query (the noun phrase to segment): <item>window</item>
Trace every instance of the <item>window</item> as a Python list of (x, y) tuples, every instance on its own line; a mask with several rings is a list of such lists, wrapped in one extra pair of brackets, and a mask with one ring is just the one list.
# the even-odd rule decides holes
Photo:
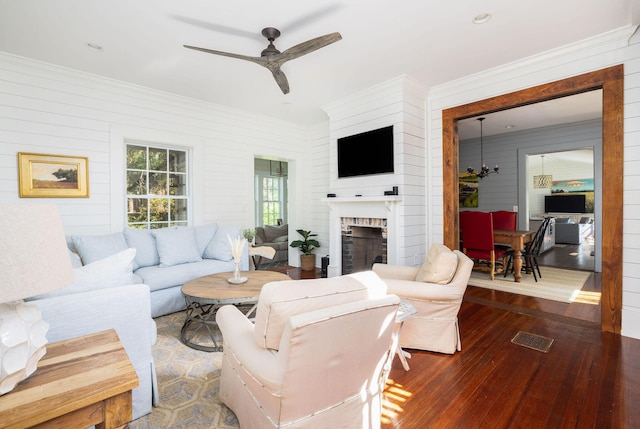
[(282, 198), (281, 195), (281, 187), (282, 179), (277, 177), (262, 177), (262, 225), (276, 225), (278, 219), (283, 219), (281, 203)]
[(147, 229), (154, 229), (177, 225), (187, 225), (189, 212), (188, 177), (188, 152), (184, 150), (148, 146), (136, 144), (126, 144), (127, 225), (132, 228)]

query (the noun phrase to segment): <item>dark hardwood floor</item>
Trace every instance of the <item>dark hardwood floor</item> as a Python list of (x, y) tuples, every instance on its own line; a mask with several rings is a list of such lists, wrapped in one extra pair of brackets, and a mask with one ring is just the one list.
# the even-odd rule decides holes
[[(568, 304), (468, 286), (459, 315), (463, 351), (448, 355), (411, 349), (410, 371), (404, 371), (399, 361), (395, 359), (385, 393), (383, 429), (450, 428), (640, 428), (640, 341), (599, 331), (599, 274), (594, 273), (583, 289), (584, 299)], [(518, 330), (554, 339), (549, 352), (545, 353), (510, 343)], [(292, 267), (280, 267), (281, 272), (287, 272), (293, 278), (319, 278), (319, 272), (304, 272)]]

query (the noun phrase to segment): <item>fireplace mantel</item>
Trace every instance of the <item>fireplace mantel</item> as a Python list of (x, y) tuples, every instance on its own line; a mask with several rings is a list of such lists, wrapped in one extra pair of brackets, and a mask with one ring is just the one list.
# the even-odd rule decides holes
[(321, 198), (321, 202), (326, 203), (330, 209), (330, 239), (329, 252), (330, 262), (328, 275), (332, 277), (340, 275), (342, 270), (341, 227), (341, 217), (376, 218), (382, 218), (387, 220), (387, 261), (392, 264), (398, 260), (398, 244), (399, 224), (398, 217), (399, 207), (402, 202), (402, 197), (397, 195), (387, 196), (338, 197)]

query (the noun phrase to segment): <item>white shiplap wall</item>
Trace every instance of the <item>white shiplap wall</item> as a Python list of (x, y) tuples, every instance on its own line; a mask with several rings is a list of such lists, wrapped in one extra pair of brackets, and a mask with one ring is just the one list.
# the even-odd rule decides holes
[[(399, 253), (397, 262), (403, 265), (413, 265), (422, 261), (426, 252), (426, 223), (424, 178), (426, 161), (424, 148), (425, 140), (425, 103), (427, 91), (423, 85), (408, 76), (401, 76), (324, 107), (329, 116), (329, 192), (335, 193), (339, 197), (353, 197), (357, 194), (367, 197), (380, 195), (398, 185), (402, 201), (397, 210), (400, 222), (398, 234)], [(384, 127), (394, 125), (394, 154), (395, 170), (393, 174), (388, 174), (338, 179), (337, 166), (337, 139), (348, 136)], [(377, 156), (373, 153), (364, 156)]]
[[(89, 156), (90, 198), (46, 200), (60, 207), (66, 234), (104, 234), (120, 230), (124, 224), (123, 170), (124, 166), (124, 141), (128, 139), (184, 146), (193, 150), (192, 165), (195, 180), (192, 189), (194, 198), (193, 223), (217, 222), (222, 225), (236, 225), (248, 227), (253, 225), (253, 160), (256, 155), (286, 159), (296, 171), (308, 171), (308, 131), (289, 123), (116, 81), (0, 52), (0, 202), (18, 201), (17, 166), (17, 152), (27, 152)], [(289, 197), (302, 207), (307, 206), (308, 193)]]
[[(623, 248), (623, 297), (622, 334), (640, 339), (640, 42), (640, 34), (634, 34), (635, 28), (628, 27), (561, 48), (439, 86), (431, 89), (428, 102), (430, 107), (429, 133), (430, 137), (428, 148), (434, 158), (442, 154), (442, 110), (449, 108), (584, 73), (624, 63), (625, 82), (624, 101), (624, 231), (620, 241)], [(440, 169), (436, 165), (427, 181), (429, 192), (438, 195), (442, 195), (442, 178)], [(441, 199), (433, 198), (433, 210), (438, 213), (433, 218), (438, 219), (443, 210)], [(434, 221), (434, 231), (429, 232), (441, 238), (443, 225)]]

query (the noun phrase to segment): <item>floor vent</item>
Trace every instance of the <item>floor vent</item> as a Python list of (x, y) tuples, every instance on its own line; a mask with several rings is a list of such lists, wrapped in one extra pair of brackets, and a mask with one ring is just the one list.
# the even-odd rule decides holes
[(536, 350), (541, 352), (548, 353), (551, 346), (554, 341), (554, 339), (542, 336), (521, 331), (519, 331), (511, 340), (512, 343)]

